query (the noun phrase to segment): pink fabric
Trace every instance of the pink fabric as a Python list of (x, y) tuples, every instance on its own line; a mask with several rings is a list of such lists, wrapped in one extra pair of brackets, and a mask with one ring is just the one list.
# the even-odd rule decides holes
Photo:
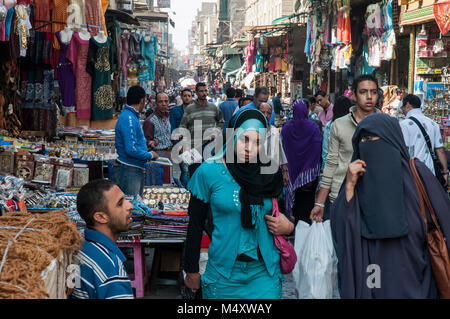
[(318, 116), (321, 121), (323, 125), (324, 128), (328, 121), (332, 120), (333, 116), (333, 104), (329, 104), (331, 105), (326, 109), (328, 110), (324, 110), (319, 113)]
[(74, 74), (76, 78), (76, 85), (75, 92), (76, 106), (77, 118), (82, 119), (90, 119), (91, 115), (91, 102), (92, 80), (91, 76), (86, 71), (86, 66), (88, 54), (89, 40), (84, 40), (79, 37), (78, 33), (74, 33), (71, 40), (70, 49), (67, 58), (72, 62)]

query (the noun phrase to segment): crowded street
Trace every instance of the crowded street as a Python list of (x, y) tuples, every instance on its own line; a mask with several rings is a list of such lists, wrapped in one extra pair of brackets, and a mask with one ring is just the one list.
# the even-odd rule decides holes
[[(237, 314), (278, 315), (281, 308), (276, 300), (349, 299), (450, 299), (450, 22), (450, 0), (7, 0), (0, 2), (0, 250), (0, 299), (65, 299), (69, 304), (77, 299), (133, 299), (145, 304), (170, 299), (164, 311), (170, 316), (191, 314), (216, 317)], [(265, 299), (271, 302), (246, 302)]]

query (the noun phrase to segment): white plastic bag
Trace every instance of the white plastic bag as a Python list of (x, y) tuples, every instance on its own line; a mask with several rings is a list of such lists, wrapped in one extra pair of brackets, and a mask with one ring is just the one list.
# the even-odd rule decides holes
[(297, 263), (293, 271), (293, 275), (298, 296), (299, 299), (334, 299), (339, 298), (337, 283), (337, 259), (332, 240), (330, 221), (328, 220), (322, 223), (318, 223), (314, 222), (310, 225), (300, 220), (296, 226), (295, 239), (295, 248), (298, 258)]

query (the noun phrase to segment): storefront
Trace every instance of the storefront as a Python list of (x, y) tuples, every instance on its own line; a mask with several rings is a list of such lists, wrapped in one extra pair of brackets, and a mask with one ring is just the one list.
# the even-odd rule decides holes
[(450, 8), (450, 1), (424, 1), (421, 6), (414, 2), (406, 2), (402, 7), (402, 11), (400, 17), (400, 25), (410, 30), (410, 47), (411, 55), (409, 76), (410, 74), (409, 92), (412, 92), (420, 97), (422, 101), (423, 113), (440, 125), (442, 135), (448, 148), (450, 140), (449, 128), (450, 124), (449, 118), (450, 90), (450, 26), (445, 22), (446, 14), (448, 19)]

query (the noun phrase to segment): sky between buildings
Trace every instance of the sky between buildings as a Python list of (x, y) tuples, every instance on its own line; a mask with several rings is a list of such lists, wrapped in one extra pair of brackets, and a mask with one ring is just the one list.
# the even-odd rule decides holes
[[(188, 30), (191, 26), (192, 22), (196, 15), (197, 9), (200, 9), (202, 2), (216, 2), (216, 0), (171, 0), (171, 9), (170, 17), (174, 20), (175, 24), (175, 29), (171, 27), (169, 32), (173, 34), (174, 47), (184, 53), (187, 53), (188, 37)], [(173, 11), (177, 14), (172, 14)]]

